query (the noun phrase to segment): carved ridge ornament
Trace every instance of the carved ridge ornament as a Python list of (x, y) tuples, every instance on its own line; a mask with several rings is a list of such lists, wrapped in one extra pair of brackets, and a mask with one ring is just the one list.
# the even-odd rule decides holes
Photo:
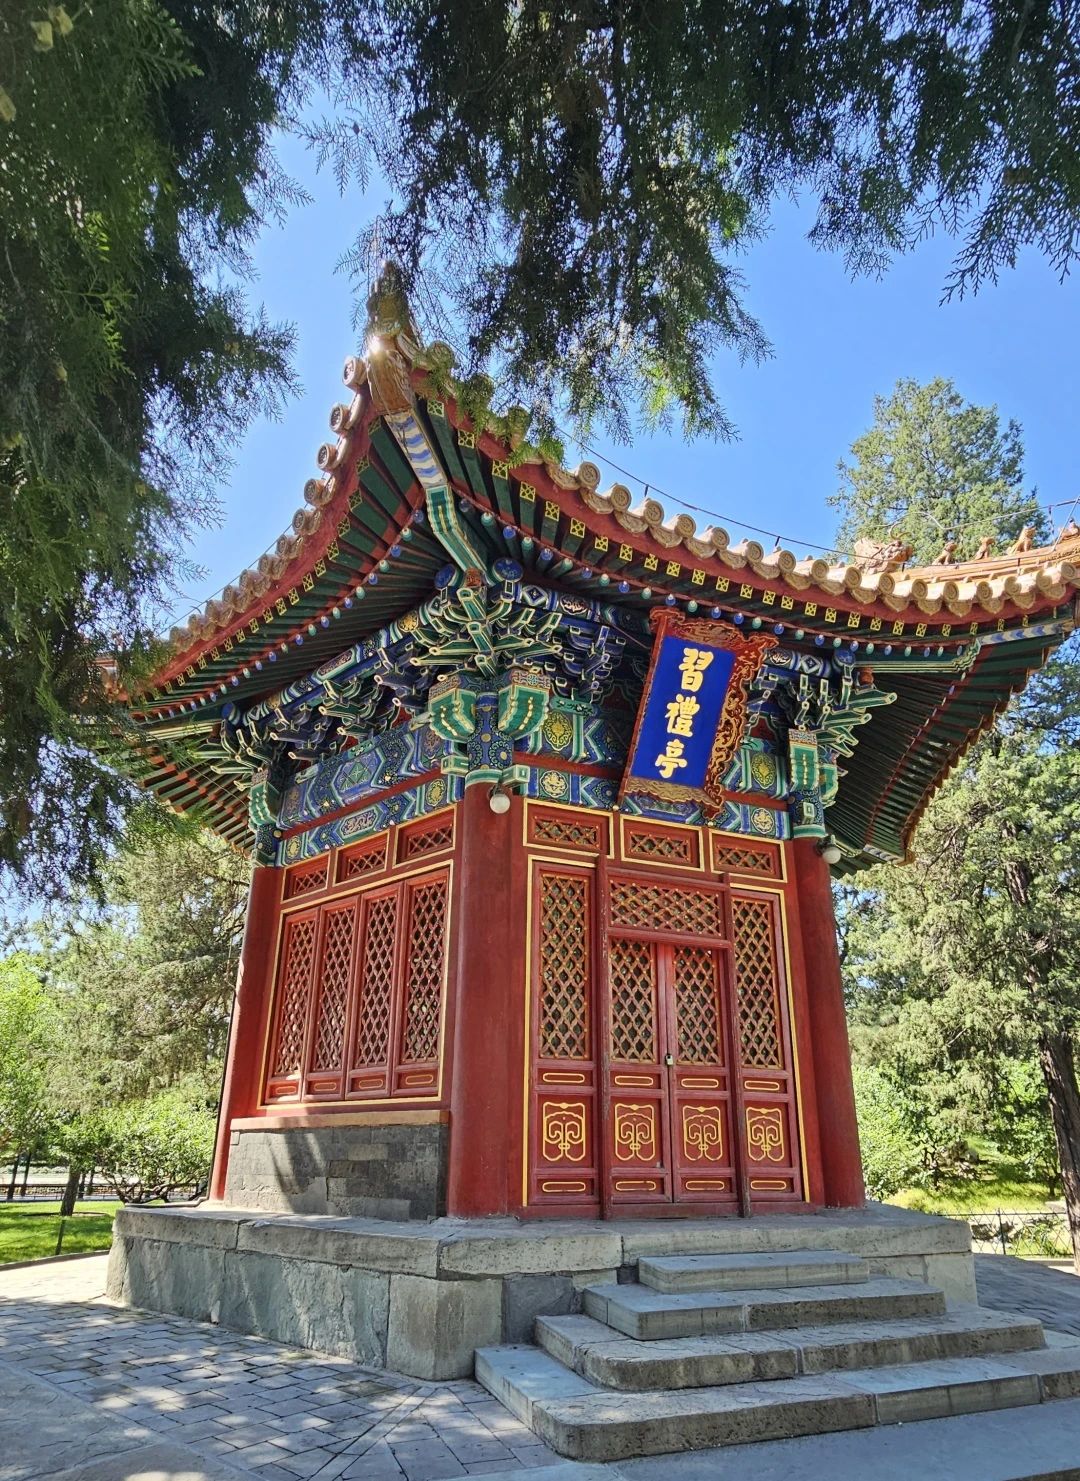
[(687, 618), (671, 611), (654, 609), (649, 618), (654, 630), (654, 644), (618, 801), (628, 793), (645, 793), (668, 800), (690, 800), (700, 803), (707, 814), (715, 813), (724, 803), (722, 779), (746, 731), (749, 688), (771, 650), (779, 645), (772, 634), (744, 634), (721, 622)]

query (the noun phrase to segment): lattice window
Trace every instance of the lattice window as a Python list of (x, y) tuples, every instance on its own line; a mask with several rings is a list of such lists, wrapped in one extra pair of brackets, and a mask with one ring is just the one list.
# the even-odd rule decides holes
[(589, 883), (583, 876), (543, 872), (540, 877), (540, 1057), (551, 1059), (589, 1059), (588, 1005), (590, 980)]
[(766, 846), (756, 847), (751, 845), (727, 847), (719, 839), (713, 838), (713, 870), (759, 875), (775, 878), (780, 877), (778, 850)]
[(358, 846), (344, 853), (340, 858), (338, 868), (338, 876), (339, 882), (351, 881), (368, 877), (381, 871), (386, 861), (386, 838), (373, 845), (367, 844)]
[(356, 906), (327, 913), (319, 980), (319, 993), (314, 1043), (310, 1066), (311, 1071), (337, 1070), (342, 1062), (348, 993), (353, 957), (353, 932)]
[(702, 890), (615, 879), (611, 887), (611, 919), (613, 924), (655, 931), (676, 931), (688, 934), (722, 937), (723, 929), (719, 894)]
[(411, 893), (408, 936), (405, 1016), (401, 1060), (403, 1064), (431, 1061), (437, 1057), (444, 972), (447, 901), (447, 881), (441, 878), (414, 887)]
[(722, 1064), (724, 1059), (721, 1036), (716, 965), (714, 955), (706, 949), (679, 946), (674, 951), (676, 1024), (679, 1062), (687, 1064)]
[(761, 899), (733, 897), (732, 903), (734, 953), (743, 1066), (756, 1068), (783, 1067), (782, 1040), (778, 991), (779, 983), (773, 912), (769, 902)]
[(323, 888), (327, 882), (328, 858), (324, 858), (314, 865), (295, 868), (286, 875), (285, 898), (289, 900), (305, 896)]
[(450, 848), (453, 844), (454, 836), (454, 825), (452, 817), (448, 817), (437, 825), (406, 833), (403, 838), (401, 857), (406, 860)]
[(694, 834), (646, 831), (637, 829), (627, 829), (625, 841), (625, 854), (627, 858), (681, 864), (691, 867), (697, 866), (697, 842)]
[(583, 822), (556, 816), (540, 814), (530, 816), (530, 843), (579, 849), (590, 852), (600, 852), (602, 845), (602, 825), (597, 822)]
[(317, 917), (313, 915), (290, 921), (286, 930), (279, 990), (277, 1047), (274, 1062), (274, 1076), (280, 1076), (299, 1073), (310, 997), (310, 987), (316, 939)]
[(654, 1063), (657, 1058), (656, 1025), (656, 978), (654, 950), (647, 942), (613, 938), (610, 944), (611, 1024), (611, 1056), (614, 1061)]
[(358, 1022), (354, 1066), (382, 1066), (388, 1059), (398, 911), (397, 893), (379, 896), (367, 902), (362, 927)]

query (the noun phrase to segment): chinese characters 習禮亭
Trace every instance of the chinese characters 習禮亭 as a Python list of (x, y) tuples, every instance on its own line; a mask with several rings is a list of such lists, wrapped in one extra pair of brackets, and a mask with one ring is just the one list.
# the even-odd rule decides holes
[(688, 646), (684, 649), (679, 668), (681, 679), (681, 691), (666, 705), (666, 731), (671, 738), (662, 753), (656, 757), (655, 765), (665, 780), (670, 780), (676, 771), (687, 766), (688, 762), (684, 755), (685, 746), (682, 737), (692, 738), (694, 720), (701, 707), (693, 695), (701, 688), (704, 672), (713, 661), (714, 655), (711, 651)]

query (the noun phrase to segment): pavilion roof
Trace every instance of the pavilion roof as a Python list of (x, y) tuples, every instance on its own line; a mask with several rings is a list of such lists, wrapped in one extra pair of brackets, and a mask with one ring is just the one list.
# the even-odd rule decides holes
[[(906, 569), (896, 548), (862, 544), (851, 562), (809, 558), (697, 524), (686, 512), (669, 516), (654, 498), (634, 499), (619, 483), (602, 490), (599, 468), (586, 461), (571, 472), (545, 458), (522, 437), (525, 413), (465, 412), (469, 389), (456, 383), (447, 346), (420, 346), (408, 321), (364, 358), (347, 360), (343, 377), (350, 396), (330, 411), (330, 430), (289, 531), (253, 566), (170, 634), (167, 655), (147, 688), (127, 702), (139, 733), (133, 764), (145, 782), (177, 808), (199, 807), (216, 830), (242, 844), (249, 828), (243, 787), (220, 770), (215, 738), (224, 706), (264, 699), (421, 604), (449, 558), (425, 520), (425, 484), (448, 481), (474, 544), (492, 556), (509, 555), (534, 577), (641, 612), (661, 603), (782, 631), (786, 646), (854, 648), (897, 701), (863, 728), (828, 821), (858, 861), (903, 853), (910, 829), (939, 781), (1071, 626), (1080, 573), (1080, 531), (1070, 530), (1047, 547), (1031, 548), (1027, 532), (1010, 551), (958, 560), (947, 547), (941, 564)], [(405, 412), (411, 413), (415, 451), (400, 433)]]

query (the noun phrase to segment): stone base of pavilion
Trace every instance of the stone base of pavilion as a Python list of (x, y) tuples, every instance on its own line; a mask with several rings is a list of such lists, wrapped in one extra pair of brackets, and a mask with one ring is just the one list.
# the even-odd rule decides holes
[(543, 1221), (437, 1219), (427, 1223), (247, 1211), (223, 1205), (119, 1210), (109, 1270), (108, 1295), (122, 1304), (191, 1318), (430, 1380), (471, 1376), (476, 1349), (504, 1343), (530, 1342), (536, 1317), (577, 1312), (585, 1286), (634, 1279), (640, 1257), (831, 1250), (864, 1257), (871, 1274), (924, 1281), (957, 1301), (976, 1302), (970, 1231), (966, 1223), (872, 1203), (863, 1209), (742, 1219)]

